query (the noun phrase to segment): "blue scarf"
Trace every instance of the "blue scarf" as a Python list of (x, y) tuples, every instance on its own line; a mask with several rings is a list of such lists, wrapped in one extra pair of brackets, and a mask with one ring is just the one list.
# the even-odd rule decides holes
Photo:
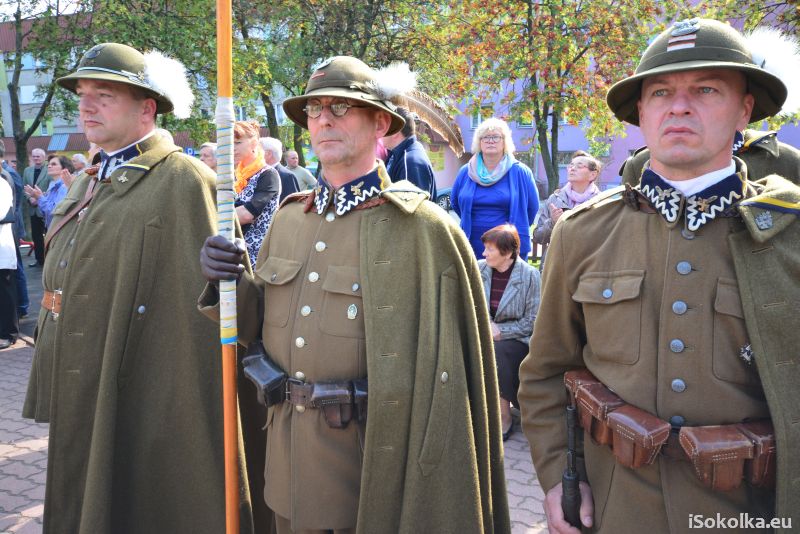
[(489, 171), (485, 165), (481, 152), (470, 158), (468, 165), (468, 175), (473, 181), (479, 185), (486, 187), (493, 185), (501, 179), (505, 175), (516, 160), (511, 154), (506, 154), (497, 165), (493, 171)]

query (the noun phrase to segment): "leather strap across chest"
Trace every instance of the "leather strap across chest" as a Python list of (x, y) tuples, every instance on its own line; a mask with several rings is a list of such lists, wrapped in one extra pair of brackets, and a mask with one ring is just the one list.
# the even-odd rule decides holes
[(92, 200), (97, 182), (97, 175), (96, 171), (92, 173), (92, 177), (88, 185), (83, 199), (77, 204), (61, 219), (55, 224), (46, 235), (44, 244), (46, 253), (53, 238), (70, 220), (79, 214), (81, 210), (87, 206)]

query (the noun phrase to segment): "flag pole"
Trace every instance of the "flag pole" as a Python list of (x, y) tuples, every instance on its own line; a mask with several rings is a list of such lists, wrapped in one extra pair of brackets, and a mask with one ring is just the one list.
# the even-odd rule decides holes
[[(217, 184), (218, 234), (232, 241), (235, 237), (233, 177), (233, 136), (234, 114), (232, 94), (232, 23), (231, 0), (217, 0), (217, 76), (218, 80), (217, 103), (215, 115), (217, 128)], [(236, 364), (237, 325), (236, 314), (236, 281), (220, 281), (220, 337), (222, 348), (224, 459), (225, 487), (226, 534), (239, 534), (239, 478), (237, 457), (238, 447), (238, 420), (236, 378), (237, 371)]]

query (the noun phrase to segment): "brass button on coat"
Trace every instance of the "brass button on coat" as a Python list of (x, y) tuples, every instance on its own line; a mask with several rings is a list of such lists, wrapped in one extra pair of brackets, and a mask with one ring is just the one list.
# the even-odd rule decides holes
[(685, 345), (683, 341), (679, 339), (673, 339), (670, 343), (670, 350), (675, 353), (681, 353), (685, 349)]
[(603, 298), (608, 299), (610, 299), (613, 295), (613, 291), (609, 288), (607, 288), (603, 290), (602, 294)]
[(306, 305), (307, 306), (303, 306), (300, 311), (302, 316), (306, 317), (306, 316), (310, 315), (310, 314), (312, 310), (310, 306)]
[(330, 212), (326, 214), (325, 218), (327, 222), (332, 222), (335, 220), (335, 216), (334, 213)]
[(692, 271), (692, 267), (690, 263), (687, 261), (681, 261), (676, 265), (676, 269), (679, 274), (683, 275), (687, 275)]
[(678, 300), (672, 304), (672, 310), (675, 314), (680, 315), (685, 314), (688, 309), (687, 305), (684, 301)]
[(671, 383), (671, 388), (674, 392), (679, 393), (685, 391), (686, 387), (686, 386), (685, 382), (681, 379), (674, 379)]
[(297, 337), (295, 341), (295, 343), (296, 347), (301, 348), (305, 346), (306, 344), (305, 339), (302, 337)]
[(358, 283), (354, 283), (352, 286), (352, 290), (353, 292), (357, 292), (360, 288), (360, 285)]
[(319, 279), (319, 274), (316, 272), (310, 272), (308, 276), (308, 280), (313, 283), (318, 281)]
[(318, 252), (323, 252), (327, 247), (326, 243), (322, 241), (318, 241), (315, 245), (315, 250)]

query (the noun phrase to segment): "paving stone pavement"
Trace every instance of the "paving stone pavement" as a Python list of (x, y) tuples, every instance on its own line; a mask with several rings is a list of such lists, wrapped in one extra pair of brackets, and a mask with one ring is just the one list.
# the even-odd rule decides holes
[[(41, 298), (41, 268), (26, 269), (31, 302), (30, 313), (20, 324), (22, 335), (13, 347), (0, 352), (0, 533), (41, 534), (47, 456), (48, 425), (35, 423), (20, 416), (33, 354), (33, 342), (31, 338)], [(513, 534), (537, 534), (547, 532), (543, 507), (544, 495), (539, 485), (531, 462), (528, 444), (517, 423), (514, 433), (505, 444), (505, 470)]]

